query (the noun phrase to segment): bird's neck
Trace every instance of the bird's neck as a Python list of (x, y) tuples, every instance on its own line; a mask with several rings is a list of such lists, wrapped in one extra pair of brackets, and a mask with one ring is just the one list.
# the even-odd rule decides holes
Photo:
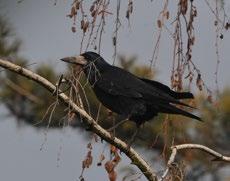
[(84, 74), (85, 72), (86, 77), (91, 85), (95, 85), (97, 81), (102, 77), (100, 76), (104, 73), (103, 72), (110, 68), (111, 65), (104, 61), (103, 62), (91, 64), (84, 69)]

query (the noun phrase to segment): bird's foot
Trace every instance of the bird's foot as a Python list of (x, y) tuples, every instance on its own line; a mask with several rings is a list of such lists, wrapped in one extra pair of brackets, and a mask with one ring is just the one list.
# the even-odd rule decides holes
[(127, 148), (130, 149), (132, 144), (133, 144), (136, 139), (137, 134), (138, 135), (140, 128), (139, 126), (138, 126), (132, 136), (127, 145)]
[(108, 129), (107, 130), (108, 132), (112, 132), (113, 131), (118, 127), (127, 121), (129, 120), (127, 119), (125, 119), (121, 121), (116, 124)]

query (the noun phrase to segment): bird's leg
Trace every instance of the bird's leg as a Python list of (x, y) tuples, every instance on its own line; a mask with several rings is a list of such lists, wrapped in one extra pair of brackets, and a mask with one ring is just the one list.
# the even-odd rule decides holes
[(119, 126), (126, 122), (127, 121), (129, 120), (127, 119), (125, 119), (121, 121), (116, 124), (108, 129), (106, 130), (109, 132), (113, 131), (115, 129)]
[[(64, 78), (63, 73), (59, 78), (56, 84), (55, 83), (56, 88), (53, 93), (53, 95), (58, 94), (65, 92), (71, 87), (70, 82), (68, 79)], [(59, 89), (62, 83), (66, 83), (70, 85), (69, 86), (66, 90), (62, 91), (59, 91)]]
[(136, 129), (131, 138), (127, 145), (128, 145), (128, 148), (129, 150), (132, 144), (135, 140), (137, 135), (138, 135), (140, 128), (140, 127), (141, 126), (137, 125)]

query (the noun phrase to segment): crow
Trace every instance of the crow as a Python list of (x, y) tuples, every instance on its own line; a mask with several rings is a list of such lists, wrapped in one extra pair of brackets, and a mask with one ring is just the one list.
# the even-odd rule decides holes
[(127, 118), (127, 119), (136, 123), (137, 127), (161, 113), (178, 114), (201, 121), (201, 118), (198, 117), (176, 106), (179, 105), (187, 107), (192, 107), (180, 101), (180, 99), (191, 99), (195, 97), (189, 92), (176, 92), (172, 90), (167, 86), (159, 82), (138, 77), (125, 70), (115, 66), (111, 65), (104, 60), (100, 55), (94, 52), (86, 52), (78, 56), (62, 58), (61, 60), (65, 62), (70, 63), (81, 66), (95, 94), (100, 102), (106, 107), (112, 111)]

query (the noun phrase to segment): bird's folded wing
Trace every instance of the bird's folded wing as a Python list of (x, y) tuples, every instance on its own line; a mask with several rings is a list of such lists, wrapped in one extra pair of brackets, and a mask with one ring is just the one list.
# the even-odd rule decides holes
[(114, 78), (109, 78), (105, 76), (103, 76), (100, 81), (98, 81), (97, 85), (100, 89), (109, 94), (116, 96), (122, 96), (135, 98), (139, 98), (143, 97), (141, 93), (139, 93), (136, 89), (132, 88), (128, 82), (124, 81)]
[(172, 90), (167, 86), (161, 83), (156, 81), (143, 78), (138, 78), (148, 84), (154, 88), (156, 88), (164, 92), (165, 93), (166, 93), (176, 99), (190, 99), (194, 98), (193, 94), (189, 92), (176, 92)]
[[(141, 80), (137, 77), (131, 74), (120, 69), (116, 69), (116, 72), (115, 70), (108, 72), (104, 72), (103, 76), (101, 76), (99, 81), (97, 82), (97, 86), (103, 91), (115, 96), (119, 95), (122, 96), (136, 98), (142, 98), (146, 101), (148, 102), (152, 102), (159, 101), (159, 103), (166, 104), (170, 103), (177, 104), (189, 107), (192, 107), (188, 105), (183, 103), (171, 96), (167, 91), (168, 91), (167, 86), (162, 85), (164, 86), (152, 86), (145, 82)], [(164, 90), (161, 89), (164, 88)]]

